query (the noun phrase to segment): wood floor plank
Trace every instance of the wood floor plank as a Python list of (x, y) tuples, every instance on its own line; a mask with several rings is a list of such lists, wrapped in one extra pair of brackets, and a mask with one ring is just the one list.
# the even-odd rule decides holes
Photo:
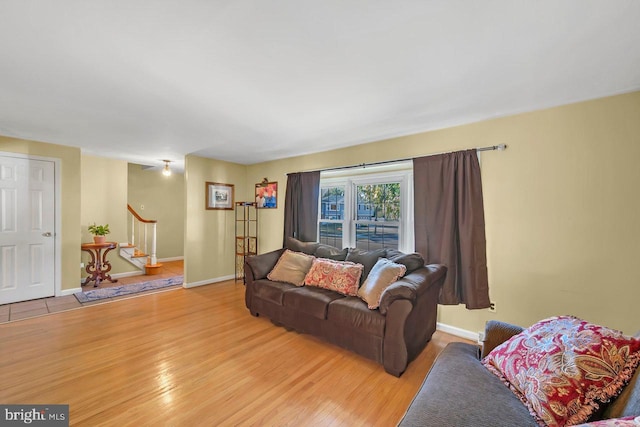
[(244, 306), (244, 286), (231, 281), (196, 288), (171, 290), (0, 325), (0, 401), (4, 404), (70, 404), (70, 425), (104, 426), (147, 425), (248, 425), (390, 426), (397, 423), (413, 398), (434, 359), (446, 344), (460, 339), (439, 332), (400, 379), (387, 374), (381, 365), (307, 335), (287, 331), (266, 319), (252, 317)]

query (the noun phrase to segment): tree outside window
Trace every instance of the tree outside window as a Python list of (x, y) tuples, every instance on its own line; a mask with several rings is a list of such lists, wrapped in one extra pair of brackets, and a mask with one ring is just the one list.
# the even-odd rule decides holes
[(341, 248), (346, 246), (369, 250), (384, 248), (399, 249), (402, 202), (402, 183), (382, 176), (377, 183), (375, 177), (363, 177), (346, 178), (338, 183), (321, 185), (321, 209), (319, 223), (319, 242)]

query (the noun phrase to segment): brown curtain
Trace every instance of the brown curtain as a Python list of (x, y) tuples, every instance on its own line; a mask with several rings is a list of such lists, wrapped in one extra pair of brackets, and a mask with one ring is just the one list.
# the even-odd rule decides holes
[(317, 241), (317, 235), (318, 210), (320, 171), (288, 174), (285, 201), (284, 232), (284, 242), (289, 237), (294, 237), (299, 240), (304, 241)]
[(439, 263), (448, 266), (448, 271), (439, 299), (440, 304), (452, 305), (464, 303), (468, 309), (481, 309), (490, 307), (486, 259), (486, 245), (483, 201), (480, 169), (476, 149), (413, 159), (414, 171), (415, 239), (416, 251), (422, 254), (429, 263)]

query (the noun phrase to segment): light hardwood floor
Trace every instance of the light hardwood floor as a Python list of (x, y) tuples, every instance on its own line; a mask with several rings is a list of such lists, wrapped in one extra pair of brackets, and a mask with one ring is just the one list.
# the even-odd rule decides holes
[(393, 426), (400, 420), (437, 355), (448, 342), (460, 340), (439, 331), (400, 379), (387, 374), (382, 366), (310, 336), (287, 331), (266, 319), (252, 317), (244, 306), (244, 286), (230, 281), (191, 289), (177, 289), (0, 325), (0, 404), (70, 404), (70, 425), (103, 426), (216, 426), (220, 425), (359, 426)]
[[(105, 300), (92, 301), (80, 303), (74, 295), (67, 295), (65, 296), (44, 298), (21, 302), (0, 305), (0, 323), (44, 315), (56, 312), (79, 308), (84, 305), (100, 304), (106, 302)], [(172, 278), (183, 275), (183, 260), (165, 262), (161, 273), (149, 276), (145, 275), (138, 275), (121, 278), (116, 282), (103, 281), (98, 288), (89, 285), (83, 288), (84, 291), (90, 291), (96, 289), (120, 286), (125, 286), (153, 280)], [(129, 295), (119, 296), (108, 299), (111, 300), (129, 298), (133, 295)], [(153, 290), (146, 292), (151, 293), (157, 291)]]

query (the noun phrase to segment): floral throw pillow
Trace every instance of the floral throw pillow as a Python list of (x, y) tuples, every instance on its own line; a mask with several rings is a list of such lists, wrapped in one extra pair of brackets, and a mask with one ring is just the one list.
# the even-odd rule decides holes
[(629, 416), (627, 417), (601, 420), (579, 425), (578, 427), (636, 427), (640, 426), (640, 416)]
[(640, 361), (640, 339), (628, 337), (617, 331), (590, 323), (571, 316), (560, 316), (543, 320), (511, 338), (490, 352), (482, 361), (483, 365), (502, 380), (524, 403), (540, 425), (559, 426), (584, 423), (603, 403), (618, 395), (622, 389), (631, 378)]
[(337, 261), (320, 258), (315, 258), (313, 263), (304, 280), (306, 285), (319, 287), (335, 291), (348, 296), (357, 296), (359, 282), (363, 269), (363, 265), (345, 261)]

